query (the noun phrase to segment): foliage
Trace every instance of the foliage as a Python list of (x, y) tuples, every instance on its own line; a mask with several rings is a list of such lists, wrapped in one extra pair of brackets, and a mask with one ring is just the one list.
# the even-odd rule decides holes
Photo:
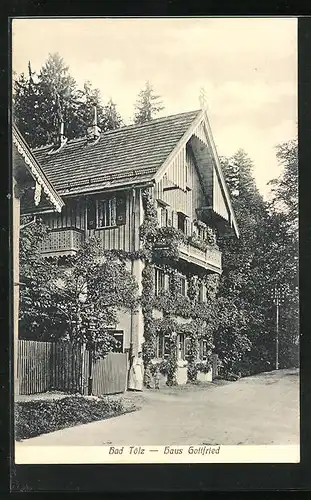
[(200, 361), (196, 363), (196, 368), (197, 372), (203, 373), (206, 374), (210, 372), (212, 366), (211, 359), (209, 358), (205, 361)]
[[(240, 231), (240, 240), (229, 234), (224, 235), (219, 239), (223, 249), (223, 269), (218, 296), (219, 326), (215, 336), (216, 350), (223, 362), (225, 371), (240, 371), (245, 375), (275, 368), (275, 307), (272, 299), (275, 286), (283, 291), (284, 303), (281, 307), (280, 342), (280, 367), (290, 367), (294, 361), (297, 338), (298, 314), (297, 258), (298, 251), (297, 232), (295, 228), (297, 199), (297, 151), (294, 147), (294, 141), (278, 146), (278, 158), (284, 169), (278, 181), (273, 182), (273, 200), (268, 203), (264, 202), (257, 189), (252, 174), (252, 163), (244, 152), (240, 150), (234, 157), (222, 160), (224, 171), (228, 180), (229, 188), (235, 191), (232, 201)], [(231, 172), (234, 165), (235, 171)]]
[(227, 298), (219, 297), (217, 305), (217, 310), (219, 322), (219, 326), (216, 331), (214, 336), (215, 350), (219, 355), (223, 364), (227, 370), (231, 370), (239, 361), (241, 361), (245, 353), (250, 350), (251, 344), (247, 334), (248, 332), (247, 328), (249, 319), (245, 305), (242, 309), (242, 303), (239, 303), (239, 307), (236, 305), (234, 300)]
[[(189, 351), (188, 376), (189, 380), (195, 381), (196, 375), (195, 361), (198, 355), (198, 343), (200, 339), (205, 338), (211, 347), (211, 333), (217, 320), (212, 304), (215, 300), (219, 280), (204, 274), (200, 278), (189, 275), (189, 281), (188, 296), (184, 296), (181, 289), (181, 280), (179, 272), (174, 266), (174, 261), (178, 259), (178, 244), (187, 242), (184, 233), (172, 227), (158, 228), (157, 215), (153, 198), (150, 190), (144, 190), (143, 195), (143, 201), (145, 213), (144, 221), (140, 229), (140, 236), (142, 240), (145, 263), (142, 279), (143, 290), (141, 299), (144, 318), (145, 341), (143, 348), (145, 367), (148, 374), (151, 369), (151, 360), (155, 354), (155, 343), (157, 335), (166, 336), (169, 355), (162, 372), (166, 374), (168, 386), (176, 384), (177, 357), (177, 334), (184, 334), (189, 337), (190, 343)], [(154, 263), (165, 271), (169, 278), (169, 290), (164, 290), (154, 297)], [(208, 303), (199, 303), (199, 285), (203, 280), (206, 284), (208, 289)], [(174, 320), (177, 315), (192, 320), (185, 325), (181, 325)], [(163, 313), (163, 319), (153, 319), (153, 311), (154, 307)]]
[(114, 130), (122, 127), (124, 124), (123, 120), (120, 114), (117, 109), (116, 104), (112, 101), (114, 100), (110, 99), (104, 108), (103, 118), (100, 124), (100, 126), (103, 131)]
[[(53, 282), (57, 279), (58, 273), (58, 266), (54, 259), (44, 259), (41, 254), (40, 249), (40, 245), (48, 235), (48, 229), (38, 218), (36, 223), (27, 225), (27, 218), (23, 218), (20, 233), (20, 284), (19, 329), (21, 337), (26, 338), (44, 339), (48, 336), (59, 335), (63, 335), (65, 330), (62, 322), (62, 318), (55, 304), (58, 301), (57, 292), (53, 286)], [(25, 225), (23, 228), (23, 221)]]
[(27, 401), (20, 401), (15, 404), (15, 439), (18, 441), (65, 428), (105, 419), (126, 413), (137, 409), (134, 404), (125, 406), (121, 398), (111, 398), (109, 397), (93, 398), (84, 397), (80, 395), (75, 395), (57, 399), (42, 399)]
[(277, 151), (276, 155), (283, 170), (278, 178), (270, 182), (273, 198), (271, 204), (271, 208), (278, 212), (285, 212), (288, 223), (292, 225), (292, 230), (297, 233), (298, 229), (298, 147), (297, 140), (291, 140), (277, 146)]
[(96, 348), (97, 355), (103, 355), (113, 348), (116, 341), (109, 333), (111, 328), (117, 321), (117, 312), (122, 309), (135, 309), (137, 302), (137, 284), (131, 274), (126, 268), (125, 261), (117, 257), (114, 253), (101, 250), (100, 241), (95, 238), (88, 239), (76, 255), (67, 258), (65, 265), (60, 265), (55, 261), (51, 262), (41, 256), (39, 243), (46, 235), (49, 229), (39, 222), (26, 228), (21, 232), (20, 273), (24, 284), (21, 288), (20, 315), (20, 331), (23, 336), (46, 339), (55, 333), (58, 337), (67, 338), (75, 342), (87, 342), (90, 348)]
[(160, 100), (160, 96), (155, 94), (152, 86), (149, 81), (147, 81), (144, 89), (140, 91), (135, 105), (134, 124), (142, 124), (149, 121), (153, 119), (155, 115), (165, 108)]
[(70, 139), (86, 136), (88, 126), (92, 125), (94, 117), (93, 105), (97, 106), (98, 124), (102, 131), (110, 130), (121, 127), (123, 122), (111, 98), (106, 105), (102, 105), (100, 92), (97, 88), (94, 89), (89, 81), (85, 82), (83, 89), (79, 89), (75, 80), (69, 73), (69, 68), (59, 53), (50, 54), (38, 74), (32, 71), (30, 63), (27, 77), (23, 73), (14, 79), (13, 100), (14, 119), (17, 125), (31, 147), (35, 147), (58, 142), (60, 124), (63, 120), (65, 127), (65, 136)]
[(118, 322), (117, 313), (120, 309), (133, 310), (137, 303), (137, 284), (132, 275), (126, 268), (125, 262), (117, 258), (114, 253), (107, 251), (102, 251), (99, 238), (93, 237), (86, 241), (78, 252), (68, 260), (68, 267), (60, 268), (59, 283), (59, 292), (62, 299), (58, 306), (63, 315), (67, 328), (67, 332), (70, 340), (87, 342), (89, 346), (96, 346), (96, 352), (101, 355), (106, 354), (113, 347), (114, 341), (113, 337), (109, 334), (110, 329)]

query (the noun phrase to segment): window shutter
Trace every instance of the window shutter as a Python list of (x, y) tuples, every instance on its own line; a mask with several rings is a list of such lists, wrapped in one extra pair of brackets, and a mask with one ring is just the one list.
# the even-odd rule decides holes
[(172, 210), (169, 208), (167, 208), (167, 226), (172, 226)]
[(122, 225), (126, 224), (126, 196), (127, 195), (123, 194), (117, 196), (116, 205), (116, 224), (118, 225)]
[(172, 212), (172, 226), (177, 229), (178, 227), (178, 216), (177, 212), (173, 211)]
[(192, 232), (191, 231), (191, 222), (189, 218), (187, 216), (186, 221), (186, 234), (187, 236), (191, 236)]
[(95, 229), (96, 227), (96, 201), (91, 199), (92, 200), (88, 200), (87, 214), (87, 228), (90, 229)]

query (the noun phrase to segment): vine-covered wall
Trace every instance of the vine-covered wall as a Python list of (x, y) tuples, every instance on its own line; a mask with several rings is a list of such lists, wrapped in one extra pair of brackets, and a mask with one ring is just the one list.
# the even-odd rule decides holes
[[(219, 278), (218, 274), (211, 274), (188, 267), (186, 272), (188, 285), (186, 295), (182, 293), (181, 286), (180, 265), (178, 261), (178, 244), (185, 241), (185, 234), (171, 227), (165, 227), (159, 228), (155, 203), (153, 199), (151, 190), (145, 190), (142, 195), (144, 211), (144, 221), (140, 229), (140, 235), (142, 242), (142, 255), (145, 265), (142, 275), (142, 296), (141, 301), (144, 320), (144, 331), (145, 341), (143, 347), (143, 355), (145, 366), (145, 385), (150, 386), (153, 366), (152, 361), (155, 357), (156, 339), (157, 335), (166, 337), (169, 348), (169, 354), (164, 364), (161, 362), (161, 369), (167, 374), (167, 385), (176, 385), (177, 355), (177, 349), (178, 335), (186, 335), (189, 340), (188, 359), (188, 382), (195, 382), (197, 377), (199, 346), (200, 340), (206, 340), (209, 353), (213, 346), (213, 332), (217, 318), (215, 311), (215, 302)], [(169, 287), (161, 291), (155, 297), (154, 288), (154, 271), (155, 265), (169, 277)], [(206, 286), (206, 301), (200, 301), (199, 291), (202, 284)], [(153, 315), (154, 309), (161, 310), (163, 317), (155, 319)], [(177, 321), (178, 317), (191, 320), (184, 325)], [(207, 367), (201, 366), (202, 371)]]

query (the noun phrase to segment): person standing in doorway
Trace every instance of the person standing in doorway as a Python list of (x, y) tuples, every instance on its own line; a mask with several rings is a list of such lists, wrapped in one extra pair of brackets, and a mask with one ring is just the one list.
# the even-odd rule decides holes
[(142, 391), (143, 389), (144, 366), (143, 365), (142, 352), (140, 351), (137, 356), (132, 356), (132, 362), (129, 375), (129, 382), (128, 386), (129, 390), (136, 391)]

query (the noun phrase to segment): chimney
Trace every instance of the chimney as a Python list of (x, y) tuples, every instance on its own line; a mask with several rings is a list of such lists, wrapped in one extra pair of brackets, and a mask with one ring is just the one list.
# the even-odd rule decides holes
[(67, 140), (64, 133), (64, 122), (65, 121), (61, 120), (60, 127), (60, 133), (59, 137), (60, 143), (60, 147), (61, 147), (66, 144)]
[(97, 121), (97, 107), (95, 103), (94, 106), (94, 117), (93, 122), (91, 127), (88, 127), (87, 132), (88, 138), (92, 141), (96, 141), (100, 138), (101, 130), (98, 126)]

